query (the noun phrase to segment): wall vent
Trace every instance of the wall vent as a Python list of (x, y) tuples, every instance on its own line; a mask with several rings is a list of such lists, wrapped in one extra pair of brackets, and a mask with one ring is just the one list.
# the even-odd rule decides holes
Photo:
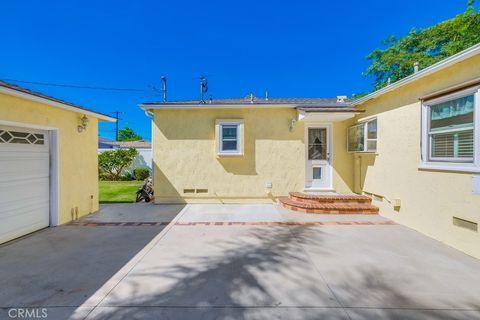
[(208, 193), (208, 189), (196, 189), (196, 193)]
[(478, 232), (478, 224), (474, 222), (463, 219), (457, 217), (453, 217), (453, 225), (467, 229), (477, 232)]
[(183, 193), (195, 193), (195, 189), (185, 189), (184, 188)]

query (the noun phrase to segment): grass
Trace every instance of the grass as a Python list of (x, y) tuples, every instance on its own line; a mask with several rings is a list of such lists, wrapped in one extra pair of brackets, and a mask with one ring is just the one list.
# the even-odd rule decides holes
[(143, 181), (99, 181), (99, 199), (100, 203), (130, 203), (135, 202), (136, 196), (136, 192), (143, 183)]

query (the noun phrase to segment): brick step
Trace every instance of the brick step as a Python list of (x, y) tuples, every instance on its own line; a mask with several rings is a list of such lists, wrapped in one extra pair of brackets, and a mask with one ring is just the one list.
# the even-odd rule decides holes
[(301, 202), (293, 200), (289, 197), (280, 197), (279, 200), (283, 207), (294, 211), (298, 211), (307, 213), (322, 214), (378, 214), (379, 208), (368, 203), (338, 203), (334, 202), (322, 203), (311, 203)]
[(297, 202), (312, 203), (310, 204), (321, 203), (331, 203), (354, 204), (370, 204), (372, 200), (369, 196), (359, 195), (354, 194), (350, 195), (335, 194), (329, 195), (330, 194), (324, 195), (308, 194), (297, 192), (290, 192), (289, 195), (290, 199)]

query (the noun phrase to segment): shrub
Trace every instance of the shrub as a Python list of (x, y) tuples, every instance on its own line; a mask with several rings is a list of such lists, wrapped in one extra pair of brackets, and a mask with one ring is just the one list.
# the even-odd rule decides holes
[(135, 180), (135, 176), (133, 171), (126, 171), (120, 178), (120, 180), (125, 181), (130, 181)]
[(111, 175), (105, 172), (100, 172), (99, 175), (99, 180), (104, 181), (110, 181), (111, 179)]
[(138, 168), (134, 169), (134, 175), (136, 180), (144, 180), (150, 176), (150, 172), (149, 168)]
[(125, 169), (132, 164), (135, 158), (138, 154), (136, 149), (131, 148), (129, 149), (119, 149), (110, 151), (106, 151), (98, 155), (99, 167), (100, 171), (109, 175), (112, 180), (120, 180), (124, 170)]

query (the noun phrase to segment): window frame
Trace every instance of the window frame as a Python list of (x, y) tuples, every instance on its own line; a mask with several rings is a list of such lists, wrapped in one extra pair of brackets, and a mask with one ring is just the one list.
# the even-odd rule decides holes
[[(223, 119), (225, 120), (216, 120), (216, 152), (217, 156), (239, 156), (243, 155), (243, 121), (237, 120)], [(236, 126), (237, 134), (236, 139), (237, 145), (235, 150), (222, 150), (224, 138), (223, 140), (223, 126)], [(234, 140), (228, 140), (231, 141), (236, 141)]]
[[(421, 162), (418, 169), (451, 171), (470, 172), (480, 172), (480, 87), (477, 86), (449, 94), (447, 94), (437, 98), (423, 101), (421, 108)], [(432, 152), (431, 145), (432, 134), (430, 126), (431, 107), (438, 104), (468, 96), (473, 95), (474, 100), (473, 123), (473, 159), (459, 159), (435, 157), (431, 156)], [(446, 133), (466, 131), (470, 129), (450, 129), (452, 130), (439, 131), (433, 133)]]
[[(377, 153), (378, 147), (378, 118), (376, 117), (372, 117), (358, 122), (357, 124), (347, 127), (347, 152), (350, 153)], [(350, 129), (356, 127), (362, 126), (363, 125), (364, 126), (363, 131), (364, 136), (363, 139), (363, 150), (351, 150), (349, 149), (350, 143)], [(372, 122), (376, 121), (377, 124), (376, 129), (377, 127), (376, 133), (377, 135), (375, 139), (369, 139), (368, 136), (368, 123)], [(376, 143), (376, 148), (373, 150), (369, 150), (368, 147), (368, 142), (370, 141), (375, 141)]]

